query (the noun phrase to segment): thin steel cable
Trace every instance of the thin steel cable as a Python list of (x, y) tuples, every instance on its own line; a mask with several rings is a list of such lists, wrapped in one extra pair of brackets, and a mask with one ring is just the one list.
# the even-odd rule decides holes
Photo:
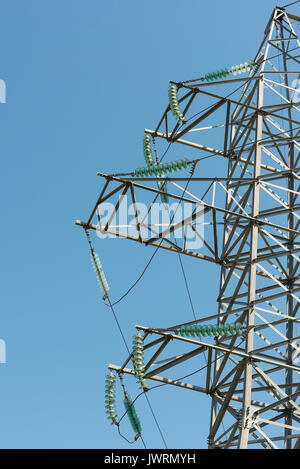
[(150, 410), (155, 421), (160, 434), (163, 441), (166, 449), (168, 449), (168, 447), (166, 441), (162, 432), (159, 424), (157, 420), (149, 399), (146, 393), (144, 392), (145, 397), (148, 403)]
[(112, 304), (110, 300), (109, 296), (107, 296), (109, 303), (109, 305), (110, 307), (116, 322), (121, 335), (126, 348), (129, 355), (131, 354), (131, 353), (128, 346), (125, 338), (121, 328), (120, 324), (118, 320)]
[[(195, 321), (198, 321), (197, 320), (191, 296), (187, 280), (185, 272), (180, 253), (178, 253), (178, 256), (180, 263), (183, 275), (186, 288), (190, 303), (194, 318)], [(205, 353), (203, 354), (206, 364), (208, 363)]]
[[(129, 294), (142, 278), (146, 272), (156, 254), (160, 246), (161, 245), (157, 246), (154, 252), (151, 256), (145, 267), (140, 275), (136, 280), (128, 289), (119, 299), (112, 303), (113, 306), (119, 303), (120, 302)], [(108, 305), (104, 302), (105, 305), (108, 306)], [(160, 245), (162, 241), (163, 240), (161, 240)]]
[(141, 434), (140, 437), (144, 446), (145, 449), (147, 449), (146, 445), (142, 436)]
[(180, 252), (179, 254), (178, 252), (178, 257), (181, 267), (182, 272), (184, 279), (184, 281), (186, 288), (189, 300), (192, 311), (195, 321), (197, 320), (193, 304), (189, 288), (185, 272), (182, 261)]
[(300, 0), (296, 0), (298, 1), (295, 1), (286, 5), (283, 6), (283, 8), (287, 8), (287, 7), (291, 6), (300, 2)]

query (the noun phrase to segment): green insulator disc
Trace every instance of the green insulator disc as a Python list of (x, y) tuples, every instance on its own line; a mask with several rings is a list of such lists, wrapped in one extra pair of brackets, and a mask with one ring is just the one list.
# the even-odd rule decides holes
[(133, 348), (134, 352), (138, 352), (143, 351), (143, 342), (136, 342), (135, 344), (134, 342)]

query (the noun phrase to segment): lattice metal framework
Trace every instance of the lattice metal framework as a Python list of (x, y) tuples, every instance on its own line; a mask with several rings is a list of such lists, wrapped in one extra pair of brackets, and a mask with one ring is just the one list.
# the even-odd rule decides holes
[[(166, 226), (157, 227), (141, 218), (138, 208), (138, 200), (147, 201), (150, 215), (154, 202), (161, 192), (157, 187), (157, 177), (140, 178), (99, 174), (106, 182), (87, 221), (75, 223), (89, 230), (97, 229), (147, 245), (218, 264), (221, 272), (218, 300), (219, 308), (211, 315), (185, 324), (228, 323), (238, 321), (243, 324), (243, 336), (220, 337), (213, 343), (201, 338), (182, 337), (179, 333), (180, 324), (170, 325), (164, 330), (153, 327), (135, 326), (145, 333), (146, 379), (161, 382), (210, 395), (212, 399), (211, 419), (208, 440), (209, 448), (246, 448), (249, 444), (266, 448), (300, 448), (300, 367), (297, 363), (297, 324), (299, 320), (300, 263), (299, 216), (300, 200), (300, 128), (298, 86), (300, 71), (300, 43), (292, 24), (300, 18), (276, 6), (266, 27), (262, 42), (254, 59), (255, 67), (244, 77), (227, 77), (221, 80), (206, 82), (202, 80), (176, 83), (180, 96), (179, 103), (186, 120), (182, 123), (175, 123), (168, 105), (155, 130), (144, 130), (157, 140), (163, 139), (193, 153), (195, 159), (205, 155), (212, 155), (210, 177), (199, 176), (196, 169), (191, 177), (161, 177), (167, 184), (165, 191), (168, 195), (170, 203), (189, 204), (192, 208), (190, 215)], [(205, 352), (209, 359), (202, 386), (180, 382), (160, 375), (167, 370), (176, 371), (177, 366)], [(110, 226), (121, 204), (119, 196), (129, 195), (135, 210), (135, 223), (130, 225), (130, 233), (123, 233), (121, 228)], [(215, 149), (203, 144), (203, 130), (197, 131), (200, 123), (208, 129), (221, 119), (218, 131), (222, 132), (222, 141)], [(187, 249), (186, 239), (171, 237), (183, 224), (193, 231), (203, 243), (202, 249)], [(183, 343), (189, 350), (164, 362), (159, 366), (153, 366), (160, 355), (171, 345)], [(102, 224), (99, 207), (107, 200), (114, 201), (115, 209), (109, 220)], [(111, 369), (121, 373), (134, 374), (133, 368), (126, 368), (132, 357), (130, 355), (122, 366), (110, 365)], [(227, 161), (227, 175), (218, 175), (216, 162), (221, 159)], [(205, 215), (205, 238), (196, 221)], [(202, 101), (209, 102), (209, 108), (199, 112)], [(239, 91), (224, 95), (230, 86)]]

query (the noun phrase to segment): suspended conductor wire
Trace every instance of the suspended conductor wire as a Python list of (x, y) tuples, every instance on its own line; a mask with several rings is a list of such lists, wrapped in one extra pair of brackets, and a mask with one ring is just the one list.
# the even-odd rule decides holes
[(162, 432), (159, 424), (156, 417), (151, 405), (148, 397), (146, 393), (144, 391), (145, 396), (149, 406), (150, 410), (155, 421), (160, 434), (163, 441), (166, 449), (168, 449), (168, 447)]
[[(178, 253), (178, 257), (180, 262), (182, 272), (184, 279), (184, 281), (186, 288), (189, 300), (193, 315), (195, 321), (197, 321), (197, 320), (193, 304), (190, 291), (187, 280), (184, 267), (183, 264), (180, 253)], [(205, 354), (203, 354), (206, 364), (208, 363)]]
[(182, 272), (184, 279), (184, 281), (186, 288), (189, 300), (192, 311), (195, 321), (197, 320), (195, 313), (195, 312), (191, 296), (187, 280), (183, 265), (180, 252), (179, 254), (178, 252), (178, 257), (181, 267)]
[(170, 142), (169, 143), (166, 149), (160, 159), (159, 162), (160, 163), (163, 159), (169, 150), (173, 142), (172, 141)]
[[(178, 253), (178, 257), (180, 262), (182, 273), (183, 275), (186, 288), (190, 303), (194, 319), (196, 322), (197, 320), (193, 304), (189, 288), (185, 272), (180, 253)], [(205, 354), (203, 354), (206, 363), (207, 365), (207, 360)]]
[(287, 7), (291, 6), (300, 2), (300, 0), (298, 0), (296, 1), (283, 6), (283, 8), (287, 8)]
[(128, 353), (130, 354), (131, 353), (128, 346), (125, 338), (120, 325), (115, 312), (112, 304), (111, 303), (109, 296), (108, 297), (109, 305), (113, 314), (118, 327), (124, 343)]

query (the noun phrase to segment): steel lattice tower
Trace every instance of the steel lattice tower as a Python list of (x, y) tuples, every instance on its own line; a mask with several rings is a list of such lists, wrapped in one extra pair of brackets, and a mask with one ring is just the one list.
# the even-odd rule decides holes
[[(210, 161), (221, 160), (227, 163), (227, 174), (219, 175), (215, 164), (211, 164), (209, 177), (198, 176), (197, 167), (190, 177), (160, 177), (168, 186), (157, 188), (157, 177), (120, 176), (99, 174), (106, 182), (87, 221), (76, 223), (88, 230), (100, 230), (147, 245), (218, 264), (221, 270), (217, 312), (184, 325), (202, 324), (206, 322), (221, 324), (238, 321), (243, 325), (243, 334), (219, 337), (213, 343), (199, 337), (184, 337), (178, 333), (182, 324), (169, 324), (166, 329), (152, 327), (136, 326), (145, 336), (145, 353), (149, 354), (144, 370), (146, 379), (161, 382), (210, 395), (212, 400), (211, 419), (208, 440), (209, 448), (246, 448), (249, 444), (266, 448), (300, 448), (300, 367), (296, 359), (298, 352), (297, 324), (299, 320), (300, 260), (299, 217), (300, 173), (300, 120), (299, 111), (300, 44), (292, 23), (300, 18), (277, 6), (273, 11), (254, 59), (255, 66), (246, 77), (228, 77), (217, 81), (193, 80), (175, 83), (181, 96), (179, 102), (184, 116), (193, 116), (181, 123), (173, 123), (170, 106), (167, 107), (155, 130), (144, 130), (156, 140), (162, 139), (193, 152), (194, 156), (211, 155)], [(141, 218), (138, 208), (138, 200), (146, 200), (151, 213), (152, 199), (164, 193), (177, 204), (190, 204), (192, 208), (191, 216), (158, 228)], [(167, 370), (175, 371), (177, 366), (207, 352), (208, 364), (199, 386), (160, 375)], [(135, 224), (127, 234), (110, 225), (121, 204), (120, 194), (130, 196), (134, 208)], [(195, 131), (200, 123), (208, 123), (210, 127), (221, 119), (222, 143), (213, 147), (202, 144), (202, 133)], [(201, 249), (186, 249), (186, 239), (168, 238), (182, 225), (190, 228), (203, 242)], [(171, 345), (185, 346), (188, 350), (153, 367), (160, 354)], [(101, 203), (113, 201), (115, 208), (109, 219), (103, 224), (100, 215)], [(110, 369), (121, 373), (134, 374), (133, 368), (126, 368), (132, 357), (129, 356), (122, 366), (110, 365)], [(205, 214), (205, 240), (196, 221)], [(209, 103), (209, 107), (199, 112), (202, 102)], [(228, 94), (228, 88), (239, 90)]]

